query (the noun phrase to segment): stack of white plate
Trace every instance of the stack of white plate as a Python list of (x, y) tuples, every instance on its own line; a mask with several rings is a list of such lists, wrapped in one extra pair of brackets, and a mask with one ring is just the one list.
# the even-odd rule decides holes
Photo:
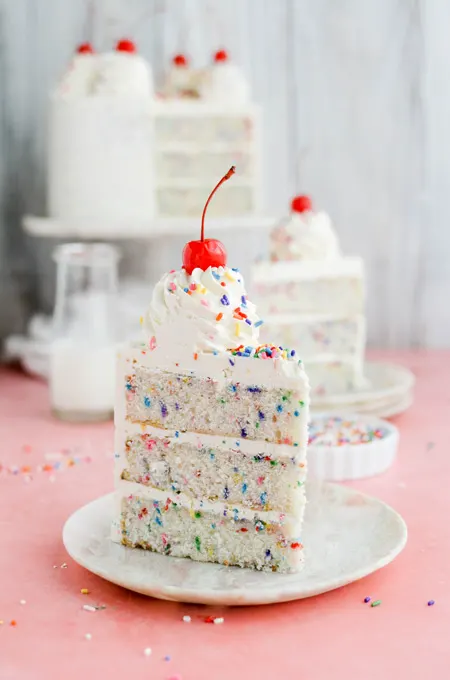
[(369, 383), (368, 387), (360, 390), (331, 395), (314, 396), (311, 405), (313, 412), (342, 413), (356, 413), (372, 415), (380, 417), (392, 417), (405, 411), (412, 403), (415, 377), (411, 371), (404, 367), (389, 363), (369, 361), (365, 363), (364, 371)]

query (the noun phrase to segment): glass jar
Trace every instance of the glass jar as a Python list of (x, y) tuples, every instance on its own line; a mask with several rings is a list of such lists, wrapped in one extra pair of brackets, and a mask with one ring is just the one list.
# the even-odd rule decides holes
[(53, 338), (50, 360), (50, 397), (53, 414), (60, 419), (75, 422), (89, 422), (111, 419), (113, 414), (115, 383), (115, 359), (117, 339), (116, 308), (119, 251), (114, 246), (97, 243), (73, 243), (58, 246), (53, 253), (57, 268), (56, 297), (53, 318)]

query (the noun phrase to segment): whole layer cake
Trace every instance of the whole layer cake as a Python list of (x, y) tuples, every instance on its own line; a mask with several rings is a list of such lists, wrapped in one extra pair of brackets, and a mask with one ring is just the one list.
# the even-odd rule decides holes
[(366, 384), (363, 373), (366, 335), (366, 323), (364, 313), (364, 266), (361, 258), (342, 255), (336, 234), (327, 213), (314, 211), (310, 199), (304, 195), (293, 199), (290, 217), (272, 231), (270, 242), (270, 260), (257, 263), (253, 268), (253, 281), (258, 308), (265, 319), (262, 336), (265, 341), (269, 336), (282, 346), (293, 345), (300, 349), (307, 368), (313, 394), (326, 395), (358, 389)]
[(92, 223), (97, 231), (104, 225), (106, 230), (117, 223), (127, 230), (130, 220), (148, 234), (149, 223), (154, 217), (177, 218), (200, 215), (211, 177), (219, 174), (224, 166), (236, 162), (241, 166), (240, 179), (225, 189), (211, 209), (216, 216), (246, 216), (261, 212), (261, 131), (260, 110), (251, 102), (248, 84), (243, 74), (223, 50), (217, 52), (212, 63), (206, 69), (193, 69), (182, 54), (174, 58), (161, 93), (155, 93), (151, 68), (130, 40), (120, 40), (113, 51), (97, 54), (89, 44), (81, 45), (50, 99), (48, 171), (48, 215), (67, 224)]
[(182, 268), (165, 274), (155, 288), (150, 307), (142, 322), (147, 334), (146, 344), (124, 347), (118, 361), (115, 419), (115, 472), (117, 509), (112, 538), (130, 547), (139, 547), (178, 557), (281, 572), (298, 571), (302, 562), (301, 526), (304, 512), (309, 384), (297, 351), (259, 343), (260, 318), (247, 296), (240, 271), (228, 268), (223, 247), (217, 240), (203, 239), (186, 244)]

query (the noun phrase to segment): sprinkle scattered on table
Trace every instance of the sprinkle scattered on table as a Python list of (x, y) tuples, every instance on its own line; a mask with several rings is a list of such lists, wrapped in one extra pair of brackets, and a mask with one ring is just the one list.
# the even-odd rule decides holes
[(86, 633), (85, 635), (85, 639), (89, 641), (92, 639), (92, 635), (90, 633)]
[(87, 588), (83, 588), (80, 590), (81, 594), (89, 594), (89, 590)]
[(192, 622), (191, 621), (191, 617), (189, 615), (185, 615), (184, 617), (183, 615), (183, 622), (188, 623)]
[[(0, 461), (0, 475), (4, 474), (22, 478), (27, 482), (32, 481), (35, 474), (47, 473), (49, 482), (56, 482), (55, 472), (62, 472), (78, 465), (92, 462), (92, 456), (88, 454), (79, 447), (71, 448), (62, 448), (58, 451), (51, 451), (41, 454), (46, 462), (29, 465), (30, 457), (31, 456), (27, 455), (27, 463), (20, 465), (2, 465)], [(21, 450), (22, 453), (30, 454), (32, 451), (32, 447), (28, 445), (24, 445)], [(92, 451), (89, 446), (87, 451)], [(37, 455), (35, 451), (33, 457)]]
[(434, 600), (429, 600), (427, 604), (429, 605), (427, 606), (432, 606), (436, 603), (435, 602)]
[(371, 607), (376, 607), (380, 605), (381, 605), (382, 601), (380, 600), (376, 600), (371, 603)]
[(369, 596), (365, 597), (364, 602), (365, 603), (366, 603), (370, 602), (371, 598), (372, 597)]
[(152, 649), (150, 647), (146, 647), (144, 651), (144, 655), (148, 657), (149, 656), (152, 654)]

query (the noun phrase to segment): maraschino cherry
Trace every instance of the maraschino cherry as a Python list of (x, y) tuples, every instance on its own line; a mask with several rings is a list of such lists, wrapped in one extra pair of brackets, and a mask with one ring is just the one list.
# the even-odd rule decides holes
[(214, 61), (217, 62), (224, 62), (228, 61), (228, 54), (225, 49), (221, 49), (216, 52), (214, 56)]
[(300, 195), (293, 198), (291, 204), (291, 208), (292, 212), (300, 213), (310, 211), (312, 210), (312, 201), (308, 196), (304, 195)]
[(207, 200), (202, 214), (201, 227), (201, 236), (200, 240), (190, 241), (184, 247), (182, 256), (183, 266), (187, 274), (191, 275), (194, 269), (198, 268), (205, 271), (210, 267), (226, 266), (227, 258), (227, 254), (224, 246), (218, 239), (204, 239), (204, 227), (205, 215), (209, 204), (213, 196), (219, 187), (235, 173), (235, 168), (233, 165), (217, 184), (212, 191)]
[(81, 44), (77, 47), (76, 52), (79, 54), (93, 54), (94, 50), (92, 46), (89, 42), (86, 42)]
[(172, 61), (175, 66), (180, 67), (187, 67), (188, 65), (188, 60), (186, 56), (182, 54), (178, 54), (174, 56)]
[(116, 51), (123, 52), (133, 53), (137, 52), (135, 43), (129, 39), (123, 39), (119, 41), (118, 41), (116, 45)]

